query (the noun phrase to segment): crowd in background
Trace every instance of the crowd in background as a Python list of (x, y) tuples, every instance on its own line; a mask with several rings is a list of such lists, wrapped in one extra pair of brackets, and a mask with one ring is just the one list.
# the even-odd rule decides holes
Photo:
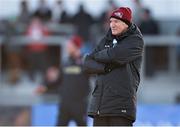
[[(54, 30), (48, 29), (47, 24), (54, 23), (58, 25), (65, 24), (71, 25), (75, 27), (75, 32), (71, 35), (77, 35), (81, 37), (84, 43), (84, 47), (82, 50), (83, 53), (89, 52), (98, 42), (100, 38), (108, 29), (109, 18), (109, 14), (116, 8), (117, 8), (117, 4), (113, 0), (109, 0), (108, 3), (109, 7), (98, 17), (95, 18), (84, 9), (84, 5), (82, 4), (79, 5), (79, 8), (77, 13), (73, 15), (69, 15), (65, 9), (63, 4), (63, 0), (57, 0), (53, 9), (49, 7), (46, 0), (39, 0), (38, 6), (34, 12), (30, 11), (29, 6), (30, 1), (22, 0), (20, 4), (20, 12), (15, 22), (12, 23), (4, 19), (0, 21), (0, 32), (2, 36), (5, 35), (6, 39), (5, 38), (6, 44), (10, 36), (17, 35), (26, 35), (32, 37), (36, 44), (27, 44), (25, 49), (27, 49), (24, 53), (28, 55), (20, 58), (18, 57), (22, 55), (21, 52), (22, 48), (18, 47), (18, 45), (16, 49), (12, 47), (8, 47), (7, 51), (9, 56), (5, 58), (9, 59), (1, 61), (3, 66), (7, 63), (13, 63), (8, 66), (22, 66), (20, 62), (24, 61), (29, 66), (30, 76), (37, 68), (44, 72), (48, 66), (58, 62), (53, 59), (54, 63), (48, 63), (47, 61), (49, 49), (47, 44), (39, 44), (39, 40), (43, 37), (56, 35), (56, 33), (52, 31)], [(137, 24), (144, 35), (160, 35), (160, 28), (158, 23), (151, 14), (151, 10), (143, 6), (140, 0), (133, 0), (134, 3), (133, 22)], [(146, 68), (147, 76), (152, 76), (155, 69), (167, 68), (165, 67), (168, 65), (162, 64), (168, 60), (165, 58), (164, 53), (166, 56), (167, 49), (160, 47), (161, 48), (148, 47), (146, 51), (147, 51), (147, 64)], [(40, 64), (38, 60), (47, 64), (41, 65), (37, 65)], [(157, 53), (163, 54), (157, 58)], [(159, 57), (163, 58), (159, 61)], [(8, 43), (13, 43), (12, 41)]]
[[(2, 69), (6, 68), (10, 69), (10, 75), (13, 75), (9, 80), (15, 81), (18, 76), (17, 73), (20, 69), (24, 69), (29, 71), (29, 76), (33, 81), (33, 76), (38, 69), (43, 75), (48, 67), (54, 65), (60, 65), (59, 60), (60, 56), (59, 51), (60, 49), (53, 47), (53, 48), (42, 42), (41, 38), (56, 35), (63, 36), (60, 34), (55, 32), (47, 27), (48, 24), (55, 24), (57, 25), (66, 24), (74, 26), (75, 30), (70, 36), (80, 36), (84, 44), (82, 49), (82, 53), (90, 52), (92, 48), (96, 45), (104, 33), (108, 30), (109, 16), (112, 11), (117, 8), (117, 4), (112, 0), (108, 0), (108, 8), (98, 17), (94, 18), (92, 15), (85, 11), (83, 4), (80, 4), (78, 11), (75, 15), (69, 15), (64, 8), (63, 4), (63, 0), (57, 0), (53, 9), (49, 7), (46, 0), (38, 0), (38, 6), (35, 11), (31, 12), (29, 8), (29, 2), (31, 1), (22, 0), (20, 4), (20, 12), (16, 19), (16, 21), (12, 23), (4, 19), (0, 21), (0, 32), (2, 36), (4, 35), (6, 39), (5, 40), (6, 43), (14, 43), (9, 41), (10, 36), (23, 35), (28, 36), (32, 38), (32, 43), (33, 44), (29, 43), (23, 47), (17, 46), (6, 46), (3, 50), (3, 54)], [(158, 24), (156, 20), (154, 20), (150, 10), (146, 8), (141, 4), (140, 0), (134, 0), (134, 4), (135, 8), (133, 13), (134, 18), (133, 19), (135, 23), (139, 26), (141, 30), (144, 35), (156, 35), (160, 34)], [(158, 49), (156, 48), (151, 49), (151, 47), (147, 49), (147, 62), (148, 68), (146, 68), (147, 76), (152, 76), (155, 69), (156, 71), (157, 66), (163, 66), (161, 62), (163, 60), (158, 61), (157, 55), (152, 55), (160, 52), (166, 52), (167, 49), (163, 48)], [(166, 61), (166, 58), (163, 59)], [(40, 63), (44, 63), (43, 65)]]

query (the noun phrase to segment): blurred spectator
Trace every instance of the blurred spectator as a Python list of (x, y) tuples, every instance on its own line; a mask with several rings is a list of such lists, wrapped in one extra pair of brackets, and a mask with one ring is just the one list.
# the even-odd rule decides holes
[(22, 60), (21, 50), (20, 46), (14, 45), (9, 44), (14, 42), (10, 42), (11, 37), (15, 32), (13, 25), (7, 20), (2, 20), (0, 23), (0, 34), (4, 37), (3, 41), (4, 45), (2, 45), (3, 57), (3, 58), (6, 57), (3, 62), (2, 66), (0, 67), (7, 68), (8, 75), (9, 74), (7, 78), (9, 83), (16, 83), (18, 82), (20, 77), (19, 76), (21, 72), (22, 66)]
[(70, 121), (70, 120), (74, 120), (78, 126), (85, 126), (86, 124), (86, 120), (87, 114), (86, 116), (87, 105), (89, 90), (89, 80), (87, 75), (82, 72), (82, 62), (80, 50), (82, 43), (81, 38), (77, 36), (74, 36), (67, 44), (67, 45), (66, 49), (69, 56), (69, 58), (67, 62), (65, 62), (65, 63), (62, 69), (63, 69), (63, 79), (61, 89), (61, 103), (59, 108), (60, 112), (58, 118), (57, 126), (67, 126)]
[(61, 17), (63, 10), (63, 3), (62, 2), (64, 1), (60, 0), (57, 0), (55, 3), (54, 7), (53, 8), (53, 14), (52, 19), (54, 22), (58, 22), (61, 18)]
[(81, 36), (86, 43), (89, 39), (90, 29), (92, 25), (94, 22), (94, 21), (91, 15), (87, 13), (84, 9), (84, 7), (82, 4), (79, 6), (79, 10), (77, 14), (73, 16), (72, 21), (72, 22), (77, 28), (77, 34)]
[(69, 16), (66, 10), (63, 10), (59, 20), (59, 23), (65, 23), (63, 24), (69, 23), (67, 24), (72, 24), (71, 16)]
[(48, 65), (48, 56), (47, 54), (48, 48), (47, 44), (44, 44), (42, 40), (43, 38), (44, 37), (49, 36), (50, 32), (48, 30), (43, 24), (39, 18), (35, 17), (34, 17), (31, 22), (27, 30), (27, 36), (29, 36), (32, 40), (32, 42), (28, 44), (27, 45), (27, 50), (26, 50), (28, 62), (29, 62), (29, 73), (32, 80), (34, 80), (35, 77), (34, 77), (37, 71), (41, 72), (41, 73), (44, 78), (43, 74), (44, 74), (46, 69)]
[(17, 20), (19, 20), (17, 21), (21, 23), (28, 24), (30, 21), (31, 15), (29, 11), (28, 1), (26, 0), (22, 0), (20, 4), (20, 13)]
[(52, 17), (52, 12), (50, 8), (48, 6), (46, 2), (46, 0), (39, 0), (39, 6), (35, 12), (34, 15), (38, 16), (42, 21), (47, 22), (45, 21), (50, 21)]
[(98, 21), (98, 25), (99, 24), (101, 28), (100, 28), (104, 34), (108, 29), (109, 27), (109, 18), (113, 10), (115, 10), (117, 7), (118, 9), (118, 7), (114, 1), (115, 0), (108, 0), (108, 6), (106, 10), (102, 13)]
[(141, 2), (141, 0), (133, 0), (134, 9), (133, 10), (133, 22), (139, 26), (141, 18), (141, 15), (143, 10), (143, 6)]
[(43, 81), (42, 85), (41, 85), (37, 88), (35, 92), (39, 94), (45, 93), (48, 94), (46, 93), (51, 94), (58, 94), (62, 78), (62, 73), (61, 75), (60, 69), (59, 67), (54, 65), (54, 66), (49, 67), (46, 72), (45, 75), (44, 81)]
[[(139, 27), (143, 35), (158, 35), (159, 33), (159, 27), (157, 21), (155, 21), (151, 15), (151, 13), (149, 9), (145, 8), (144, 10), (143, 8), (143, 11)], [(146, 50), (146, 54), (145, 58), (146, 60), (145, 64), (146, 62), (145, 68), (146, 76), (150, 76), (149, 77), (153, 76), (154, 72), (156, 68), (155, 69), (156, 65), (156, 61), (154, 60), (158, 59), (156, 57), (158, 53), (156, 49), (157, 49), (156, 47), (148, 46), (147, 48), (146, 46), (145, 52)]]
[(59, 23), (70, 23), (70, 17), (67, 13), (65, 9), (63, 4), (63, 0), (57, 0), (53, 9), (53, 21)]
[(141, 11), (143, 11), (139, 27), (141, 31), (144, 35), (158, 35), (159, 33), (159, 27), (157, 21), (154, 19), (153, 18), (151, 15), (151, 11), (149, 9), (145, 8)]

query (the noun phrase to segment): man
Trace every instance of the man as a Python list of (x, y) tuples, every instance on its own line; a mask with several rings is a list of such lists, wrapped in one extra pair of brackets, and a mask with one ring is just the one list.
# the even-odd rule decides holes
[(94, 118), (94, 125), (97, 126), (132, 126), (132, 125), (136, 118), (136, 94), (140, 81), (140, 70), (142, 58), (143, 48), (144, 43), (142, 35), (136, 25), (132, 23), (132, 13), (129, 7), (121, 7), (111, 13), (110, 20), (110, 29), (105, 37), (101, 41), (92, 53), (86, 56), (84, 62), (84, 72), (91, 74), (97, 74), (97, 78), (95, 83), (95, 87), (92, 93), (92, 97), (90, 103), (88, 113), (89, 116)]
[(87, 43), (89, 41), (90, 31), (91, 27), (94, 22), (94, 20), (92, 16), (87, 12), (86, 11), (84, 5), (82, 3), (79, 5), (79, 9), (77, 13), (78, 14), (76, 14), (72, 17), (72, 21), (73, 25), (75, 25), (77, 29), (77, 33), (82, 37), (85, 43)]
[(60, 112), (57, 121), (58, 119), (57, 125), (60, 126), (68, 126), (68, 123), (71, 121), (69, 120), (74, 120), (78, 126), (84, 126), (86, 125), (87, 107), (87, 98), (89, 94), (89, 80), (88, 75), (83, 73), (82, 68), (81, 52), (80, 51), (82, 44), (82, 40), (79, 36), (75, 36), (67, 43), (67, 47), (66, 47), (69, 58), (65, 63), (62, 69), (63, 75), (61, 90), (60, 94), (61, 94)]
[[(148, 77), (153, 77), (155, 73), (159, 68), (164, 66), (162, 65), (164, 60), (167, 61), (164, 58), (166, 57), (162, 54), (166, 54), (167, 48), (165, 47), (148, 46), (146, 46), (145, 50), (146, 52), (145, 57), (146, 55), (145, 64), (146, 62), (145, 69), (145, 75)], [(151, 11), (147, 8), (143, 8), (141, 12), (142, 13), (141, 17), (142, 16), (140, 21), (139, 28), (141, 31), (143, 35), (156, 36), (160, 34), (160, 31), (158, 23), (152, 16)], [(160, 55), (157, 55), (158, 54)]]
[(49, 49), (48, 45), (43, 42), (45, 41), (42, 41), (42, 38), (47, 37), (50, 35), (50, 31), (49, 30), (41, 20), (38, 16), (34, 15), (31, 21), (30, 22), (29, 26), (27, 27), (26, 34), (28, 37), (32, 38), (32, 39), (31, 43), (28, 43), (26, 48), (25, 50), (27, 57), (26, 55), (27, 60), (29, 63), (29, 73), (30, 79), (34, 81), (35, 79), (36, 73), (39, 72), (40, 72), (43, 79), (45, 75), (44, 74), (47, 68), (49, 63), (48, 60), (48, 54), (47, 54)]
[[(57, 119), (57, 126), (68, 126), (69, 123), (72, 119), (79, 126), (86, 126), (87, 107), (87, 103), (88, 99), (87, 98), (89, 94), (89, 76), (82, 71), (82, 63), (81, 54), (80, 50), (82, 46), (82, 39), (78, 36), (73, 36), (67, 44), (66, 49), (68, 56), (69, 56), (67, 60), (63, 65), (59, 71), (58, 73), (57, 71), (57, 67), (52, 67), (48, 69), (47, 77), (48, 81), (45, 85), (41, 85), (41, 86), (37, 88), (36, 92), (39, 93), (43, 93), (48, 92), (52, 93), (55, 89), (56, 86), (59, 85), (60, 97), (61, 101), (60, 102)], [(55, 79), (57, 80), (52, 80)]]

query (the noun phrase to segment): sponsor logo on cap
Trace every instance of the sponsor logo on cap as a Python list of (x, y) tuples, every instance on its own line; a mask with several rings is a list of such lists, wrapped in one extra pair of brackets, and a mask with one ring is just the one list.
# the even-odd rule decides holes
[(120, 18), (122, 18), (123, 14), (122, 12), (115, 12), (114, 15)]

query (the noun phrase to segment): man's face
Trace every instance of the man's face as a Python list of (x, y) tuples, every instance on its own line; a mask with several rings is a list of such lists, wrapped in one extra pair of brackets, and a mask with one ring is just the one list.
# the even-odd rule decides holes
[(66, 48), (69, 55), (73, 55), (77, 50), (76, 46), (70, 41), (69, 43), (68, 41)]
[(127, 30), (128, 26), (127, 24), (120, 20), (115, 18), (110, 18), (110, 26), (112, 33), (112, 35), (116, 35), (114, 36), (119, 35), (126, 30)]
[(74, 44), (70, 41), (69, 41), (66, 46), (66, 49), (69, 56), (74, 57), (75, 57), (75, 58), (80, 56), (80, 49)]

